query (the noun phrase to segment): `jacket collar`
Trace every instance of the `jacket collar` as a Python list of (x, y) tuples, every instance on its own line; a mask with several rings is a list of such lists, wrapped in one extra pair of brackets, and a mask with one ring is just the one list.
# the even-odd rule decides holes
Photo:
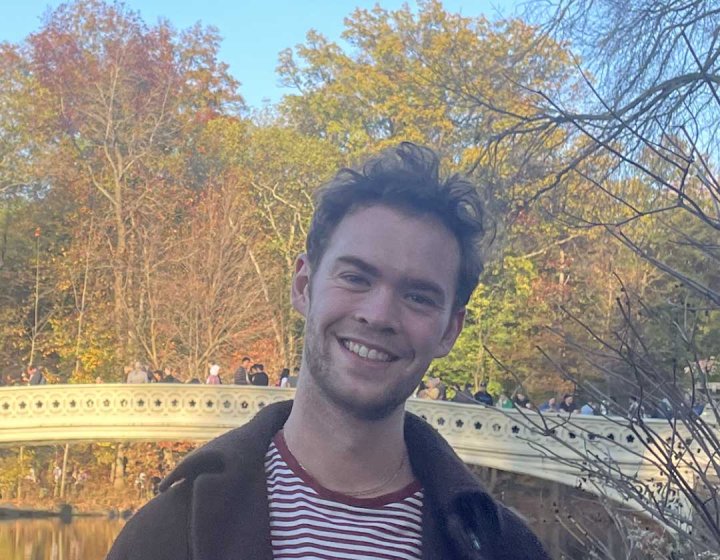
[(410, 460), (415, 475), (423, 485), (425, 496), (425, 504), (423, 510), (423, 559), (447, 558), (447, 550), (453, 550), (456, 558), (477, 558), (486, 557), (487, 551), (496, 551), (501, 530), (498, 510), (495, 501), (482, 487), (477, 478), (461, 460), (443, 437), (425, 421), (410, 413), (406, 413), (404, 432)]
[[(292, 409), (292, 401), (284, 401), (264, 408), (246, 425), (222, 435), (191, 454), (162, 482), (161, 491), (183, 479), (194, 481), (190, 529), (192, 560), (215, 560), (219, 558), (235, 558), (239, 560), (272, 560), (268, 505), (263, 460), (272, 438), (284, 425)], [(493, 500), (482, 488), (473, 474), (460, 460), (446, 441), (422, 419), (406, 412), (405, 423), (405, 436), (413, 472), (423, 485), (426, 505), (423, 509), (423, 558), (438, 558), (468, 536), (462, 521), (468, 515), (459, 515), (467, 503), (480, 504), (482, 534), (499, 536), (498, 512)]]

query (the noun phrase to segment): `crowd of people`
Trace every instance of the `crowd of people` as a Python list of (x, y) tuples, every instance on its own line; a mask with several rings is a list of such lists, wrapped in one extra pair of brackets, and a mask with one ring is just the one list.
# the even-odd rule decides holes
[[(487, 382), (483, 381), (479, 384), (478, 390), (473, 393), (472, 384), (466, 383), (463, 388), (456, 386), (453, 398), (448, 398), (446, 385), (437, 377), (430, 377), (421, 382), (415, 394), (416, 398), (423, 399), (450, 401), (463, 404), (471, 404), (508, 409), (514, 408), (537, 411), (541, 413), (573, 413), (585, 416), (623, 415), (632, 418), (657, 418), (672, 419), (677, 413), (667, 397), (656, 399), (648, 398), (643, 400), (642, 405), (636, 396), (629, 396), (627, 407), (622, 408), (615, 397), (603, 400), (586, 399), (582, 405), (578, 404), (576, 395), (567, 392), (560, 397), (551, 397), (538, 406), (521, 390), (516, 390), (511, 398), (502, 393), (496, 398), (488, 392)], [(704, 412), (705, 402), (696, 398), (690, 407), (691, 412), (699, 416)]]
[[(504, 394), (495, 397), (489, 393), (486, 380), (480, 383), (477, 391), (473, 391), (472, 383), (467, 383), (462, 387), (454, 386), (455, 394), (449, 399), (446, 385), (437, 377), (430, 376), (421, 382), (415, 394), (416, 398), (434, 400), (449, 401), (465, 404), (474, 404), (507, 409), (517, 408), (538, 411), (542, 413), (562, 412), (591, 416), (620, 415), (618, 401), (613, 397), (603, 401), (586, 399), (582, 405), (578, 404), (576, 394), (566, 393), (559, 397), (551, 397), (538, 406), (521, 390), (516, 390), (511, 398)], [(266, 386), (293, 388), (297, 386), (299, 368), (284, 368), (276, 375), (269, 376), (262, 363), (256, 363), (246, 355), (231, 375), (223, 377), (223, 368), (217, 363), (211, 364), (204, 381), (197, 377), (191, 377), (183, 381), (176, 368), (169, 367), (153, 370), (148, 365), (138, 361), (132, 366), (125, 367), (123, 376), (125, 383), (176, 383), (220, 385), (224, 384)], [(675, 414), (673, 406), (667, 398), (645, 399), (642, 405), (636, 396), (629, 396), (625, 415), (634, 418), (660, 418), (671, 419)], [(44, 385), (49, 379), (39, 366), (31, 364), (18, 375), (0, 376), (0, 386), (27, 385)], [(696, 399), (691, 406), (693, 413), (702, 415), (706, 403)], [(95, 383), (103, 383), (102, 378), (98, 377)]]
[[(291, 373), (290, 368), (283, 368), (278, 374), (269, 374), (262, 363), (256, 363), (246, 355), (231, 375), (225, 375), (221, 366), (215, 362), (209, 366), (207, 375), (203, 378), (195, 376), (185, 378), (179, 374), (177, 368), (167, 366), (161, 369), (152, 369), (148, 364), (138, 361), (124, 368), (122, 376), (123, 382), (132, 384), (143, 383), (230, 384), (241, 385), (272, 386), (287, 388), (296, 388), (299, 370), (296, 366)], [(0, 375), (0, 386), (28, 386), (41, 385), (61, 382), (57, 376), (48, 375), (41, 367), (31, 364), (20, 372)], [(106, 383), (104, 379), (99, 376), (95, 378), (95, 383)]]
[(271, 380), (271, 376), (265, 371), (265, 366), (261, 363), (254, 363), (250, 357), (244, 356), (232, 375), (223, 377), (223, 369), (218, 363), (213, 363), (209, 366), (207, 375), (203, 381), (197, 376), (182, 381), (174, 368), (167, 367), (163, 369), (153, 370), (148, 366), (140, 362), (125, 368), (124, 377), (126, 383), (178, 383), (220, 385), (226, 384), (264, 386), (274, 386), (283, 388), (296, 387), (298, 378), (299, 368), (295, 367), (292, 375), (289, 368), (285, 368)]
[(43, 385), (47, 383), (47, 377), (39, 366), (32, 364), (19, 373), (14, 375), (12, 374), (0, 375), (0, 386), (33, 385)]

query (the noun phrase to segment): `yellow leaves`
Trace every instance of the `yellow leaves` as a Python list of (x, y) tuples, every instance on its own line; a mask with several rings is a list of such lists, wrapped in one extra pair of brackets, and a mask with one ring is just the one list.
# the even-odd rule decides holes
[(499, 172), (508, 177), (517, 172), (513, 154), (520, 149), (511, 142), (491, 153), (480, 153), (491, 138), (517, 125), (522, 118), (536, 111), (528, 87), (552, 84), (561, 75), (568, 61), (560, 46), (550, 41), (536, 42), (536, 30), (521, 21), (510, 21), (492, 25), (484, 18), (467, 17), (446, 12), (441, 3), (433, 0), (419, 3), (416, 12), (408, 6), (392, 11), (377, 7), (371, 10), (356, 10), (346, 19), (343, 37), (353, 48), (346, 50), (314, 34), (292, 54), (288, 52), (279, 71), (288, 84), (299, 84), (299, 95), (285, 97), (282, 109), (293, 124), (306, 133), (326, 138), (348, 153), (366, 153), (400, 140), (410, 140), (433, 146), (456, 157), (470, 167), (508, 162)]

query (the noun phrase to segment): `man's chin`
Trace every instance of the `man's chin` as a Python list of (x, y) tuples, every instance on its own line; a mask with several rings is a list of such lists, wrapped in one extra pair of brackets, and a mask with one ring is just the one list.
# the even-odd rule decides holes
[(341, 410), (349, 414), (354, 418), (358, 420), (374, 422), (383, 420), (391, 416), (404, 407), (405, 402), (409, 395), (404, 397), (389, 398), (385, 395), (375, 398), (362, 398), (355, 395), (345, 395), (331, 390), (325, 391), (327, 398), (331, 401)]

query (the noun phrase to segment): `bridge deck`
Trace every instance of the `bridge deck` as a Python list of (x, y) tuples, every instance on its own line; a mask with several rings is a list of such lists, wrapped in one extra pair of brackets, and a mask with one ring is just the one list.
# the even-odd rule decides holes
[[(52, 385), (0, 388), (0, 445), (41, 444), (80, 441), (137, 441), (208, 440), (228, 430), (244, 424), (266, 405), (293, 397), (293, 390), (289, 389), (226, 385), (221, 386), (174, 384), (99, 384), (95, 385)], [(626, 419), (586, 416), (543, 415), (474, 405), (410, 399), (406, 409), (422, 417), (442, 434), (465, 462), (538, 477), (574, 486), (583, 486), (591, 492), (604, 493), (595, 483), (588, 483), (588, 470), (583, 461), (593, 454), (608, 461), (619, 474), (649, 481), (658, 474), (634, 425)], [(665, 420), (648, 420), (659, 437), (670, 437), (671, 429)]]

